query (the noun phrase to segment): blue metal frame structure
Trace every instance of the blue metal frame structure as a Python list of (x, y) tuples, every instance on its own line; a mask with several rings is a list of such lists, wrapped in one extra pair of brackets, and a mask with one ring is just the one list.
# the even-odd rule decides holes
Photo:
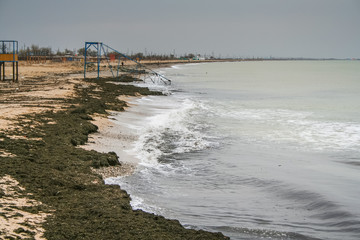
[[(124, 58), (134, 62), (135, 64), (135, 69), (131, 69), (129, 73), (134, 74), (144, 75), (144, 81), (149, 78), (153, 83), (157, 82), (161, 82), (166, 85), (171, 84), (171, 80), (149, 68), (128, 56), (101, 42), (85, 42), (84, 63), (84, 78), (86, 78), (87, 64), (97, 64), (97, 78), (101, 77), (100, 76), (100, 64), (102, 59), (106, 61), (111, 72), (114, 78), (120, 78), (119, 71), (121, 71), (120, 63), (122, 58)], [(116, 76), (111, 64), (109, 55), (109, 51), (112, 51), (112, 53), (117, 53), (119, 56), (118, 62), (116, 68)], [(88, 50), (92, 47), (97, 51), (96, 57), (96, 61), (88, 61)]]
[(5, 80), (5, 63), (9, 62), (12, 63), (13, 73), (13, 81), (18, 81), (18, 41), (12, 40), (0, 40), (0, 81), (1, 79)]
[[(86, 78), (86, 72), (88, 63), (89, 64), (97, 63), (97, 76), (99, 79), (100, 69), (100, 65), (101, 47), (101, 43), (99, 42), (85, 42), (84, 62), (84, 78)], [(91, 47), (94, 47), (97, 51), (97, 60), (96, 62), (88, 61), (87, 60), (88, 55), (87, 52)]]

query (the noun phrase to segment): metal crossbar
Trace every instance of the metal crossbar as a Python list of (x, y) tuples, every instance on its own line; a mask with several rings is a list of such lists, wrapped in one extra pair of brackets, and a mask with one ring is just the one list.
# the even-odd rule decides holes
[[(171, 80), (159, 73), (151, 69), (132, 58), (103, 43), (101, 42), (85, 42), (84, 65), (84, 78), (86, 78), (87, 65), (95, 63), (97, 64), (97, 78), (101, 77), (100, 76), (100, 66), (101, 60), (105, 60), (110, 70), (113, 77), (116, 78), (121, 78), (121, 75), (119, 75), (119, 71), (126, 71), (133, 74), (143, 75), (145, 81), (149, 78), (153, 83), (157, 82), (161, 82), (167, 85), (171, 84)], [(113, 71), (113, 67), (110, 62), (109, 54), (110, 54), (109, 50), (119, 55), (117, 64), (116, 68), (116, 72)], [(135, 63), (135, 69), (126, 69), (122, 66), (120, 66), (121, 58), (127, 59)], [(96, 61), (88, 61), (89, 56), (88, 51), (92, 46), (96, 51)]]

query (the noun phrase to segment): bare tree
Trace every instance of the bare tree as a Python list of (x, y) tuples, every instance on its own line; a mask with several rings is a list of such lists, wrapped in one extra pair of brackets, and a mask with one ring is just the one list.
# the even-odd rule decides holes
[(2, 53), (1, 51), (2, 54), (6, 54), (7, 50), (6, 52), (7, 48), (7, 47), (3, 41), (2, 44), (1, 49)]

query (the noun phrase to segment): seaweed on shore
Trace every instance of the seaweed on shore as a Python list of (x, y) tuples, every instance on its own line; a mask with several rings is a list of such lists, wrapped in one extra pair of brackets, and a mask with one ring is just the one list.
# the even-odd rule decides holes
[[(118, 95), (146, 95), (153, 94), (160, 95), (160, 92), (152, 92), (145, 88), (141, 88), (130, 85), (117, 85), (109, 83), (109, 79), (86, 79), (84, 85), (77, 85), (77, 95), (68, 101), (70, 107), (59, 112), (49, 111), (38, 114), (32, 114), (18, 120), (22, 128), (8, 131), (0, 135), (0, 149), (4, 149), (12, 154), (12, 157), (0, 157), (0, 176), (11, 175), (30, 193), (29, 197), (41, 202), (42, 204), (23, 211), (51, 213), (43, 227), (46, 231), (44, 236), (48, 239), (168, 239), (227, 239), (220, 233), (212, 233), (186, 229), (176, 220), (168, 220), (163, 217), (137, 210), (132, 210), (130, 203), (130, 196), (117, 186), (103, 184), (101, 177), (91, 171), (91, 167), (111, 166), (120, 164), (115, 153), (101, 153), (94, 151), (88, 151), (76, 146), (86, 143), (89, 134), (97, 131), (97, 127), (90, 122), (92, 113), (106, 114), (107, 110), (122, 111), (127, 103), (118, 99)], [(23, 136), (23, 138), (10, 138), (11, 135)], [(16, 231), (23, 232), (22, 228)]]

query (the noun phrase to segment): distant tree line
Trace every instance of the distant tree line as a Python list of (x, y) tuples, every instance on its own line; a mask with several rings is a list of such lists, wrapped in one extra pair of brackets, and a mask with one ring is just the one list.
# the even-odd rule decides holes
[[(141, 52), (137, 52), (139, 53), (124, 54), (127, 56), (135, 60), (139, 59), (144, 60), (168, 60), (179, 59), (173, 54), (159, 54), (151, 53), (145, 54)], [(125, 56), (117, 52), (110, 52), (109, 55), (113, 55), (115, 59), (118, 59)], [(97, 53), (95, 50), (88, 49), (87, 52), (87, 56), (91, 56), (96, 57)], [(194, 58), (195, 56), (194, 54), (190, 53), (191, 54), (186, 54), (180, 57), (181, 58)], [(80, 56), (84, 56), (85, 52), (85, 48), (82, 48), (78, 50), (78, 55)]]
[(48, 56), (53, 55), (52, 51), (50, 47), (40, 47), (36, 45), (31, 45), (31, 47), (27, 47), (26, 49), (20, 49), (19, 51), (19, 55), (20, 57), (33, 56)]
[[(49, 57), (62, 56), (84, 56), (85, 52), (85, 48), (81, 48), (76, 51), (72, 50), (66, 49), (61, 52), (59, 48), (57, 51), (53, 51), (51, 47), (40, 47), (37, 45), (33, 44), (29, 47), (24, 47), (19, 50), (19, 59), (25, 59), (30, 56), (45, 56)], [(136, 53), (126, 54), (129, 57), (133, 59), (150, 60), (166, 60), (179, 59), (173, 54), (161, 54), (149, 53), (145, 54), (141, 52)], [(93, 57), (97, 57), (97, 51), (88, 48), (87, 52), (87, 56)], [(187, 59), (193, 59), (196, 55), (192, 53), (189, 54), (184, 54), (180, 56), (180, 58)], [(119, 57), (123, 57), (122, 55), (116, 52), (110, 52), (109, 55), (114, 55), (115, 59), (119, 59)]]
[[(149, 60), (170, 60), (179, 59), (179, 57), (178, 57), (177, 57), (173, 54), (153, 54), (155, 53), (146, 54), (146, 55), (141, 52), (134, 54), (130, 54), (129, 57), (136, 60), (136, 59)], [(191, 53), (189, 54), (185, 54), (181, 56), (180, 57), (181, 58), (191, 59), (195, 57), (195, 54)], [(118, 53), (117, 55), (114, 56), (118, 56)]]

